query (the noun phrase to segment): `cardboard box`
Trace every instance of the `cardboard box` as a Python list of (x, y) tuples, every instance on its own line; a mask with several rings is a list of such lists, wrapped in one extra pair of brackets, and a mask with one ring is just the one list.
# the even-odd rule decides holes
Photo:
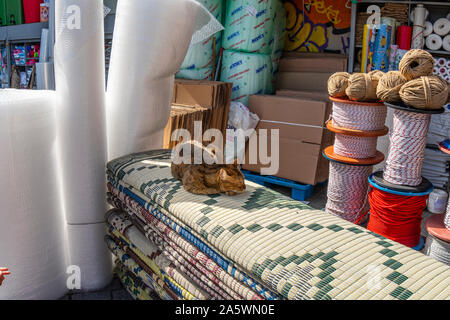
[(194, 121), (201, 121), (203, 132), (209, 129), (214, 128), (220, 130), (223, 134), (225, 144), (226, 131), (231, 100), (232, 84), (223, 82), (214, 81), (194, 80), (176, 79), (175, 82), (172, 103), (171, 117), (165, 129), (164, 144), (164, 148), (172, 148), (177, 144), (170, 141), (171, 135), (174, 130), (181, 128), (192, 130), (191, 134), (193, 139)]
[(313, 72), (318, 73), (322, 72), (327, 73), (332, 73), (342, 71), (347, 71), (347, 66), (348, 58), (346, 55), (336, 54), (308, 53), (299, 53), (295, 52), (289, 54), (285, 53), (279, 64), (279, 72)]
[[(281, 95), (271, 96), (250, 96), (249, 110), (255, 113), (262, 119), (256, 129), (256, 134), (259, 141), (260, 135), (259, 130), (264, 129), (270, 130), (279, 129), (279, 170), (275, 176), (288, 179), (302, 183), (315, 185), (328, 179), (329, 163), (322, 155), (322, 150), (333, 143), (334, 135), (323, 126), (328, 119), (331, 112), (331, 104), (325, 95), (297, 92), (282, 91)], [(249, 164), (249, 147), (247, 144), (245, 163), (242, 168), (254, 172), (261, 173), (261, 169), (270, 165), (254, 164)], [(269, 155), (271, 148), (270, 133), (268, 130), (268, 149)]]
[(276, 90), (284, 89), (289, 90), (306, 91), (327, 92), (327, 82), (329, 78), (334, 72), (347, 71), (347, 56), (338, 54), (306, 53), (295, 53), (285, 53), (279, 64), (279, 71), (276, 78)]

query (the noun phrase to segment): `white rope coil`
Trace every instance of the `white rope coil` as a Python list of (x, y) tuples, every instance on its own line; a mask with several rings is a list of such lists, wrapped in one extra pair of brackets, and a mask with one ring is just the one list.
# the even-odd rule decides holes
[(389, 153), (384, 172), (384, 180), (394, 184), (413, 186), (419, 185), (422, 181), (421, 173), (426, 143), (426, 138), (429, 127), (431, 115), (421, 114), (398, 110), (394, 110), (393, 129), (390, 136), (390, 142)]
[(330, 164), (330, 172), (327, 195), (328, 199), (326, 206), (326, 212), (340, 217), (353, 223), (358, 221), (362, 215), (366, 213), (368, 208), (367, 193), (368, 195), (368, 178), (372, 171), (373, 167), (371, 166), (355, 166), (332, 162)]
[(385, 105), (375, 106), (368, 106), (363, 104), (353, 104), (337, 102), (333, 102), (333, 111), (332, 115), (333, 123), (338, 126), (344, 128), (357, 130), (372, 131), (382, 130), (384, 127), (387, 113), (387, 109)]
[(427, 237), (425, 247), (425, 254), (433, 258), (450, 266), (450, 243), (438, 239), (430, 234)]
[(334, 152), (339, 155), (352, 158), (361, 159), (370, 158), (375, 156), (377, 151), (376, 149), (377, 145), (377, 137), (359, 137), (342, 134), (337, 133), (335, 137)]

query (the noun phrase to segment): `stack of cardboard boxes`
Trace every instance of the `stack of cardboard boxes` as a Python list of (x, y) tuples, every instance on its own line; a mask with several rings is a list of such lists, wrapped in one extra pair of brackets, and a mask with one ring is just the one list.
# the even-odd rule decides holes
[(194, 121), (202, 122), (202, 134), (207, 130), (212, 128), (220, 130), (225, 138), (231, 98), (232, 84), (215, 81), (193, 80), (188, 80), (176, 79), (174, 87), (174, 92), (172, 102), (172, 107), (169, 120), (165, 129), (164, 140), (164, 148), (173, 148), (177, 143), (177, 141), (171, 141), (171, 137), (174, 130), (179, 129), (186, 129), (190, 132), (192, 140), (194, 137)]
[[(277, 91), (275, 96), (263, 95), (250, 96), (249, 110), (259, 116), (261, 120), (255, 131), (259, 140), (260, 134), (259, 129), (268, 129), (269, 145), (267, 150), (271, 151), (270, 140), (270, 130), (279, 129), (279, 170), (275, 176), (313, 185), (328, 180), (329, 163), (322, 155), (322, 150), (333, 143), (334, 136), (325, 127), (325, 123), (329, 119), (332, 109), (332, 105), (328, 98), (327, 89), (327, 81), (330, 75), (339, 71), (347, 71), (347, 56), (333, 54), (287, 53), (280, 63), (280, 69), (276, 82)], [(242, 168), (250, 171), (261, 173), (261, 169), (271, 165), (264, 165), (259, 161), (255, 164), (249, 164), (249, 146), (247, 146), (246, 158)]]

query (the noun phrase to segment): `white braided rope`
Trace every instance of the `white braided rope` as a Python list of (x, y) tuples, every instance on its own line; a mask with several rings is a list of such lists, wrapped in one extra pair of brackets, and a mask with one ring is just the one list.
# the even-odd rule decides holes
[(387, 112), (387, 107), (383, 105), (377, 106), (368, 106), (363, 104), (353, 104), (337, 102), (333, 102), (333, 111), (332, 115), (333, 123), (337, 126), (344, 128), (357, 130), (372, 131), (382, 130), (384, 128)]
[(450, 243), (438, 239), (430, 234), (427, 237), (425, 245), (425, 254), (433, 258), (450, 266)]
[(394, 110), (393, 129), (390, 136), (390, 141), (389, 154), (387, 159), (383, 179), (394, 184), (413, 186), (419, 185), (422, 181), (421, 173), (426, 143), (426, 138), (429, 127), (431, 116), (426, 114), (421, 114), (398, 110)]
[(444, 224), (447, 229), (450, 230), (450, 196), (447, 204), (446, 214), (444, 218)]
[(339, 155), (352, 158), (361, 159), (370, 158), (375, 156), (377, 151), (377, 137), (359, 137), (347, 135), (336, 133), (334, 147), (334, 152)]
[(371, 173), (373, 168), (372, 166), (353, 166), (334, 162), (330, 162), (330, 173), (327, 194), (328, 200), (326, 206), (326, 212), (340, 217), (351, 222), (356, 222), (367, 210), (368, 200), (367, 202), (368, 186), (368, 177)]

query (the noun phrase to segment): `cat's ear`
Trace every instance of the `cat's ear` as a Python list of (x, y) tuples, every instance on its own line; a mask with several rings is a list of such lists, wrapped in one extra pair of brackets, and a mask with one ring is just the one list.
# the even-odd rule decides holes
[(239, 165), (238, 158), (235, 158), (233, 164), (235, 167), (239, 167)]
[(229, 176), (225, 169), (224, 170), (223, 168), (219, 170), (219, 176), (222, 181), (227, 180)]

